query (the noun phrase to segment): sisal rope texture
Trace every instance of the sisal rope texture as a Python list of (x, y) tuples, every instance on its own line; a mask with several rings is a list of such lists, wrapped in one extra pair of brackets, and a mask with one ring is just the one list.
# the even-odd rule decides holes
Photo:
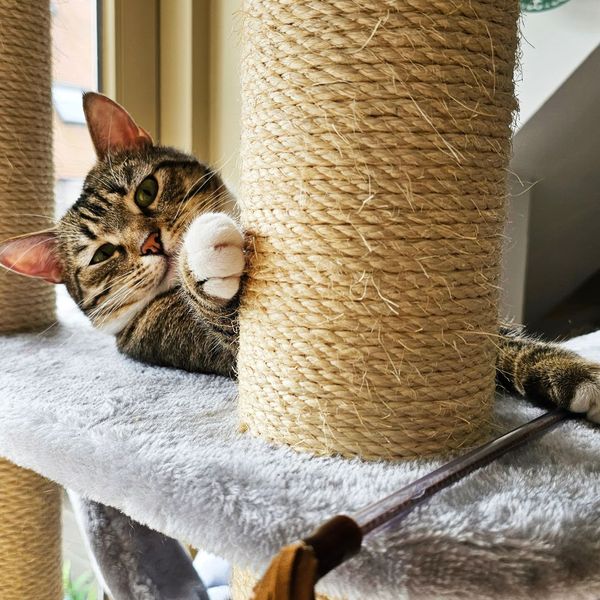
[[(17, 235), (47, 228), (53, 215), (51, 68), (50, 55), (50, 13), (48, 0), (0, 0), (0, 240)], [(5, 600), (58, 600), (62, 598), (60, 517), (61, 495), (57, 485), (30, 471), (22, 469), (0, 458), (0, 599)], [(1, 271), (0, 276), (0, 333), (44, 329), (54, 322), (54, 289), (49, 285)]]
[[(50, 228), (53, 221), (52, 114), (50, 44), (50, 18), (48, 0), (21, 2), (17, 0), (0, 0), (0, 240), (18, 235)], [(22, 277), (3, 270), (0, 274), (0, 331), (4, 333), (42, 329), (54, 322), (54, 290), (52, 286), (36, 280)]]
[(60, 530), (61, 508), (61, 496), (59, 486), (31, 471), (20, 468), (5, 460), (0, 459), (0, 599), (5, 600), (61, 600), (63, 591), (61, 576), (61, 539)]
[[(251, 572), (245, 569), (234, 567), (232, 571), (231, 584), (231, 590), (232, 598), (236, 600), (248, 600), (252, 598), (253, 589), (257, 581), (255, 576)], [(320, 594), (316, 594), (316, 600), (337, 600), (337, 599)]]
[(240, 319), (239, 410), (242, 427), (266, 439), (318, 454), (334, 453), (371, 459), (399, 459), (438, 454), (474, 444), (487, 434), (493, 395), (499, 268), (511, 120), (515, 104), (513, 86), (518, 0), (336, 0), (246, 0), (243, 16), (242, 105), (242, 222), (256, 237)]

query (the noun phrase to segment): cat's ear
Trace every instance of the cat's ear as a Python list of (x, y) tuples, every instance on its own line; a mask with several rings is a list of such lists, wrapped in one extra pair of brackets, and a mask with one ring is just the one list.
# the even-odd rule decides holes
[(88, 92), (83, 95), (83, 108), (92, 141), (99, 159), (104, 159), (108, 154), (124, 150), (135, 150), (154, 144), (150, 134), (142, 128), (138, 126), (126, 110), (117, 103), (105, 96), (95, 92)]
[(56, 233), (50, 230), (12, 238), (0, 243), (0, 265), (14, 272), (30, 277), (40, 278), (52, 283), (60, 283), (64, 282), (62, 265), (58, 257)]

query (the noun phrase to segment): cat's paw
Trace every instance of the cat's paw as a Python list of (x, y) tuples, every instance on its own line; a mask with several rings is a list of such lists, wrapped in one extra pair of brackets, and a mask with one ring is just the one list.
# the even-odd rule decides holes
[(204, 292), (209, 295), (224, 300), (230, 300), (239, 291), (240, 279), (245, 267), (244, 246), (244, 236), (239, 226), (228, 216), (222, 213), (206, 213), (201, 215), (194, 220), (185, 235), (183, 246), (186, 264), (196, 281), (200, 283)]
[(596, 423), (600, 423), (600, 375), (597, 373), (593, 379), (580, 383), (577, 387), (570, 403), (569, 409), (574, 412), (586, 414), (587, 419)]

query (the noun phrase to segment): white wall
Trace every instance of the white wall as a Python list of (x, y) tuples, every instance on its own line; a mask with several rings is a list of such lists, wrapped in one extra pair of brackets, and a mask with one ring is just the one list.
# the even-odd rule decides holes
[(527, 258), (524, 314), (527, 322), (534, 323), (541, 318), (600, 268), (600, 45), (537, 112), (523, 126), (514, 137), (513, 148), (514, 153), (510, 170), (517, 174), (525, 187), (530, 186), (529, 217), (526, 254)]
[(521, 47), (520, 73), (517, 77), (517, 94), (520, 104), (519, 126), (525, 123), (560, 86), (600, 43), (600, 0), (571, 0), (560, 7), (544, 12), (523, 14), (521, 25), (522, 42)]
[(600, 146), (598, 141), (600, 118), (600, 60), (600, 0), (571, 0), (558, 8), (538, 13), (524, 13), (521, 22), (520, 64), (516, 79), (520, 108), (513, 145), (514, 153), (510, 168), (512, 181), (503, 265), (502, 314), (533, 324), (599, 268), (600, 237), (596, 232), (599, 225)]
[(530, 192), (528, 188), (523, 189), (521, 182), (516, 178), (511, 178), (509, 186), (509, 193), (505, 231), (505, 240), (503, 249), (500, 303), (500, 317), (504, 322), (513, 320), (518, 323), (522, 323), (524, 319), (527, 265), (528, 240), (530, 205)]

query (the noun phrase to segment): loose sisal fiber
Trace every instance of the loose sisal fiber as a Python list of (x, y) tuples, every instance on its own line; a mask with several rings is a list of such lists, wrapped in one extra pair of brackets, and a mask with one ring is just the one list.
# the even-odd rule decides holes
[[(0, 239), (47, 228), (53, 215), (52, 126), (50, 40), (50, 13), (48, 0), (0, 0)], [(0, 599), (5, 600), (58, 600), (62, 599), (60, 516), (60, 487), (31, 471), (21, 469), (0, 457)], [(50, 285), (2, 271), (0, 275), (0, 333), (44, 329), (54, 321), (54, 290)]]
[(264, 439), (320, 454), (335, 453), (372, 459), (400, 459), (451, 451), (478, 442), (487, 430), (493, 390), (499, 268), (511, 120), (514, 108), (513, 79), (518, 10), (518, 0), (336, 0), (246, 0), (242, 78), (242, 221), (257, 238), (240, 320), (239, 409), (242, 426)]

